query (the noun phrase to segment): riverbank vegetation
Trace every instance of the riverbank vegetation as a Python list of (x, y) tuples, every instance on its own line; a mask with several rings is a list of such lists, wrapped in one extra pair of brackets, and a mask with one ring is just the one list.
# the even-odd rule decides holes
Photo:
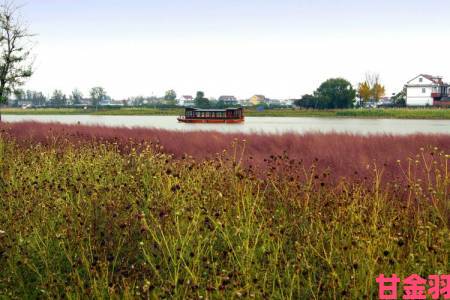
[[(450, 109), (440, 108), (402, 108), (356, 109), (323, 110), (286, 108), (268, 109), (245, 108), (245, 115), (251, 117), (330, 117), (373, 118), (415, 119), (450, 119)], [(1, 110), (2, 114), (31, 115), (82, 115), (86, 114), (93, 115), (114, 115), (173, 116), (178, 116), (184, 113), (183, 108), (146, 108), (140, 107), (134, 108), (123, 107), (119, 108), (80, 109), (74, 108), (30, 108), (26, 109), (10, 108), (4, 108)]]
[(380, 274), (396, 274), (402, 278), (415, 273), (424, 276), (449, 273), (449, 159), (450, 139), (449, 135), (368, 136), (310, 134), (305, 136), (231, 135), (212, 133), (184, 133), (139, 129), (114, 129), (26, 123), (1, 125), (0, 150), (0, 270), (0, 295), (9, 298), (232, 298), (355, 299), (379, 296), (375, 279)]

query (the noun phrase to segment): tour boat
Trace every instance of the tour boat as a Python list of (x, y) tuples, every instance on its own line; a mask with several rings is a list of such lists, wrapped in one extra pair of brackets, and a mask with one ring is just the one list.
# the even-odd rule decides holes
[(185, 108), (185, 115), (178, 117), (178, 121), (185, 123), (240, 123), (244, 122), (243, 108), (212, 109), (205, 109), (189, 108)]

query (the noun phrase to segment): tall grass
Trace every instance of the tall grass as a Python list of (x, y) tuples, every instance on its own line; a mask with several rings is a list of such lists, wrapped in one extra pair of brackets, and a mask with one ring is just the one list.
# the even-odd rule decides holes
[[(450, 220), (448, 148), (438, 148), (428, 142), (448, 143), (448, 136), (412, 136), (414, 148), (424, 141), (424, 147), (411, 155), (399, 156), (398, 175), (407, 185), (381, 186), (384, 175), (383, 167), (370, 160), (368, 170), (372, 174), (370, 184), (333, 175), (333, 168), (322, 171), (320, 159), (307, 164), (287, 152), (269, 157), (259, 166), (244, 162), (252, 146), (252, 137), (233, 140), (228, 151), (215, 156), (177, 157), (164, 151), (162, 142), (156, 145), (148, 140), (124, 140), (131, 131), (116, 130), (117, 139), (95, 136), (96, 128), (89, 128), (92, 135), (83, 133), (71, 138), (70, 127), (58, 127), (66, 137), (53, 133), (42, 139), (37, 133), (17, 131), (28, 127), (7, 127), (0, 138), (0, 296), (10, 298), (196, 298), (353, 299), (377, 297), (376, 275), (394, 273), (402, 277), (417, 273), (423, 276), (448, 273), (450, 242), (448, 238)], [(327, 183), (327, 177), (340, 177), (334, 184)], [(264, 177), (256, 172), (257, 168), (265, 170)], [(329, 136), (314, 136), (315, 141)], [(349, 135), (351, 143), (358, 138)], [(165, 138), (181, 136), (166, 134)], [(270, 137), (255, 136), (256, 140)]]
[[(372, 135), (366, 136), (350, 134), (324, 134), (320, 133), (271, 135), (261, 134), (227, 134), (215, 132), (182, 132), (152, 129), (137, 128), (131, 129), (90, 126), (47, 124), (27, 122), (0, 125), (4, 135), (16, 138), (18, 143), (26, 146), (30, 144), (40, 143), (44, 145), (55, 145), (61, 147), (65, 144), (76, 144), (96, 142), (104, 142), (117, 143), (119, 149), (125, 152), (129, 151), (132, 143), (139, 149), (139, 143), (146, 142), (158, 147), (158, 151), (180, 158), (186, 155), (198, 160), (214, 158), (225, 149), (230, 153), (233, 140), (246, 140), (245, 155), (242, 162), (244, 166), (253, 165), (260, 173), (272, 168), (280, 168), (274, 158), (288, 157), (300, 161), (307, 167), (316, 164), (320, 171), (333, 170), (332, 176), (327, 179), (336, 181), (343, 177), (362, 180), (367, 179), (372, 181), (373, 175), (371, 168), (374, 163), (383, 171), (383, 179), (390, 182), (403, 179), (403, 172), (398, 166), (397, 160), (401, 159), (401, 165), (406, 169), (408, 162), (407, 158), (415, 158), (422, 148), (429, 146), (436, 147), (448, 152), (450, 148), (450, 135), (432, 135), (418, 134), (405, 136), (385, 135)], [(268, 161), (274, 164), (269, 166)]]

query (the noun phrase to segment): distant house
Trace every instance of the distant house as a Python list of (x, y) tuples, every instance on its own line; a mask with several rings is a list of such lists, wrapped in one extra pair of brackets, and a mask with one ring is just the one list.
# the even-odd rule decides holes
[(24, 108), (24, 109), (27, 108), (32, 107), (32, 101), (30, 100), (18, 100), (17, 103), (18, 106)]
[(253, 105), (257, 105), (263, 102), (265, 102), (266, 99), (264, 95), (256, 95), (252, 96), (249, 100), (249, 102)]
[(111, 100), (111, 105), (116, 106), (125, 106), (127, 105), (127, 101), (125, 100)]
[(106, 99), (102, 100), (99, 102), (98, 103), (99, 106), (110, 106), (111, 104), (111, 99)]
[(218, 100), (221, 101), (223, 101), (226, 106), (234, 106), (239, 104), (237, 98), (234, 96), (220, 96)]
[(180, 106), (184, 106), (191, 107), (195, 106), (195, 102), (193, 97), (189, 95), (182, 95), (178, 101), (178, 105)]
[(108, 98), (99, 102), (99, 106), (119, 107), (124, 106), (124, 102), (121, 100), (114, 100), (110, 98)]
[(288, 106), (290, 107), (294, 105), (295, 100), (293, 99), (286, 99), (282, 101), (282, 105)]
[(92, 103), (91, 99), (87, 98), (82, 98), (80, 101), (80, 105), (84, 106), (88, 106), (93, 104)]
[(275, 99), (266, 99), (268, 98), (264, 99), (264, 103), (270, 106), (280, 106), (282, 105), (281, 100)]
[(381, 97), (383, 98), (379, 99), (378, 103), (376, 103), (376, 107), (380, 108), (395, 107), (393, 100), (391, 97)]
[(425, 74), (421, 74), (407, 82), (405, 86), (407, 95), (406, 100), (407, 106), (433, 106), (431, 105), (439, 106), (443, 104), (449, 104), (450, 102), (449, 93), (450, 95), (450, 85), (444, 82), (442, 77), (429, 75)]

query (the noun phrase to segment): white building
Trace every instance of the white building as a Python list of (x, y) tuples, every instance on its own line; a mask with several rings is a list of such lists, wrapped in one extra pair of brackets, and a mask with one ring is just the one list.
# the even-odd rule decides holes
[(281, 101), (281, 103), (282, 105), (290, 107), (294, 105), (295, 100), (293, 99), (285, 99)]
[(441, 77), (422, 74), (417, 76), (411, 80), (406, 84), (407, 97), (406, 102), (407, 106), (430, 106), (439, 104), (440, 101), (448, 101), (448, 96), (450, 92), (450, 86), (443, 82), (443, 77)]
[(236, 97), (235, 96), (231, 96), (225, 95), (224, 96), (220, 96), (218, 100), (224, 102), (224, 105), (229, 106), (235, 106), (239, 104), (239, 103)]
[(188, 95), (182, 95), (178, 101), (178, 105), (181, 106), (194, 106), (195, 104), (194, 98), (192, 96)]

